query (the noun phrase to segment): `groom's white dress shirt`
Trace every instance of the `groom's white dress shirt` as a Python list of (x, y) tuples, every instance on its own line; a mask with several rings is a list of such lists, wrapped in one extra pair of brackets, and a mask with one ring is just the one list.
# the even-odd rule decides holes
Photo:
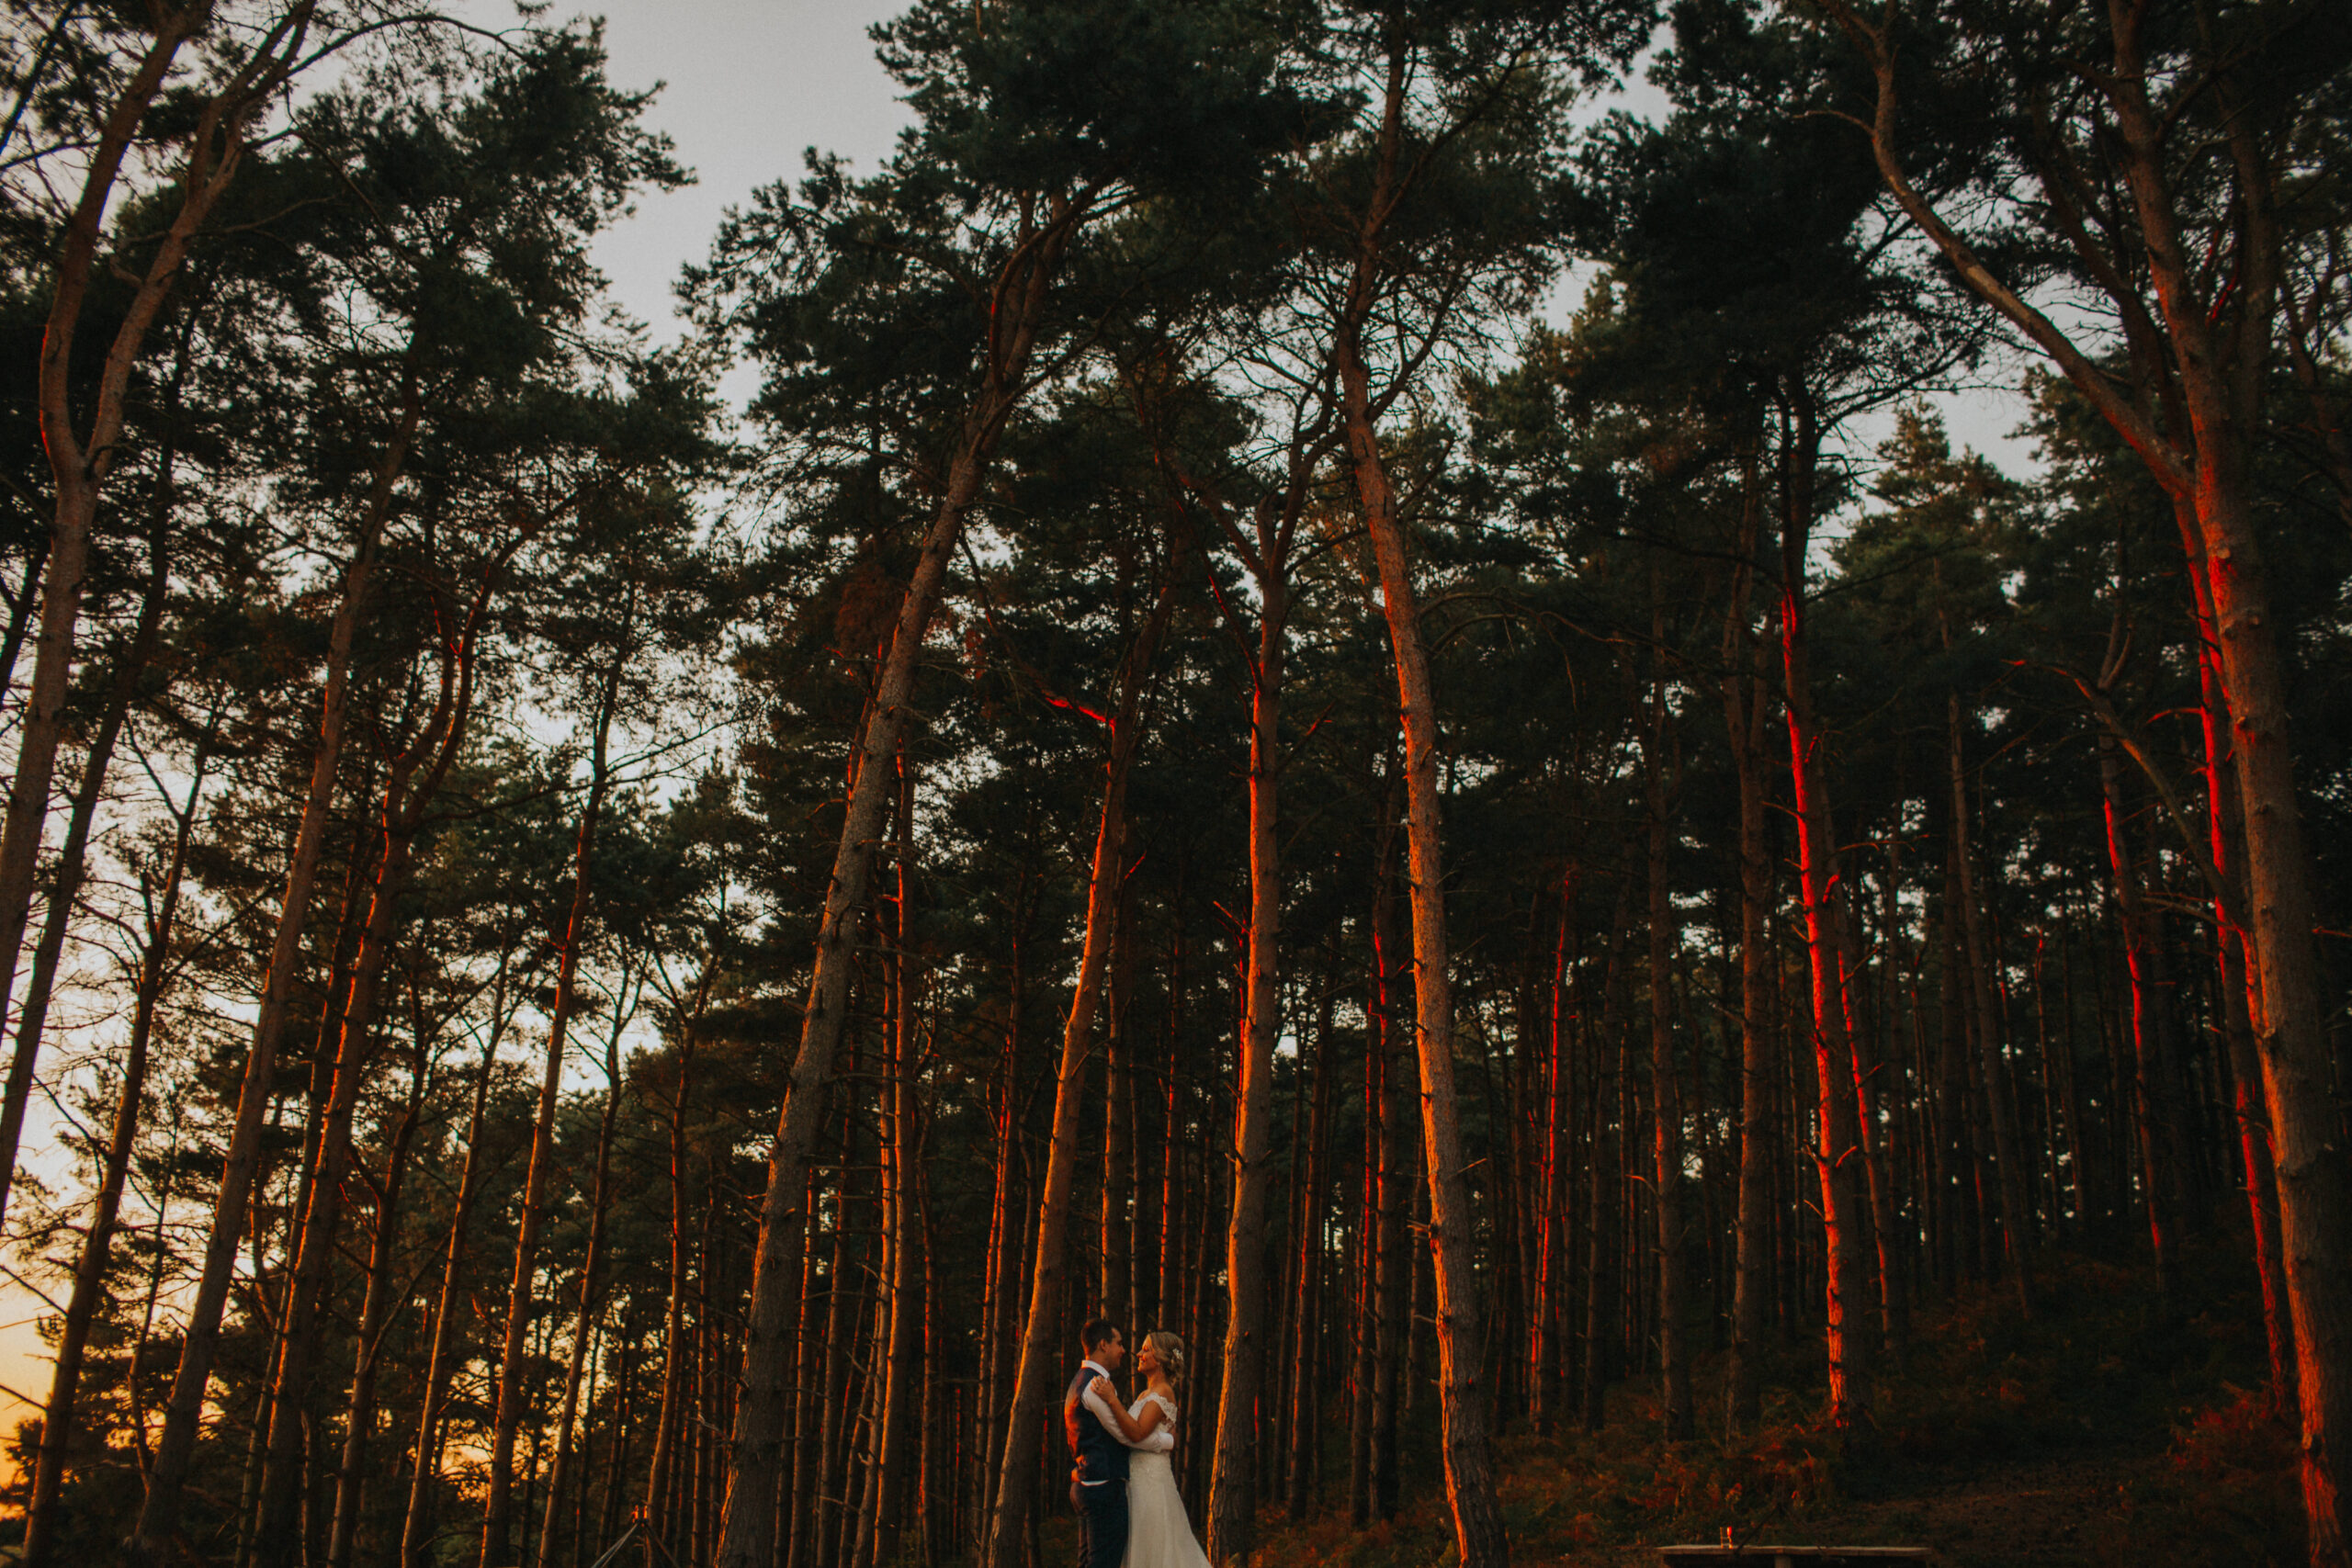
[[(1120, 1423), (1094, 1386), (1094, 1381), (1090, 1378), (1081, 1400), (1086, 1408), (1095, 1416), (1114, 1440), (1123, 1440)], [(1081, 1370), (1091, 1371), (1106, 1382), (1111, 1375), (1108, 1369), (1090, 1359), (1082, 1362)], [(1086, 1486), (1109, 1484), (1110, 1478), (1083, 1480), (1080, 1483)]]

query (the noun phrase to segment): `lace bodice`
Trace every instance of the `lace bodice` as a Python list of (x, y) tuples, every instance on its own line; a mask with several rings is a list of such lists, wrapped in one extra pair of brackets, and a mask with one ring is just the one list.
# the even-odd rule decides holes
[(1172, 1451), (1174, 1445), (1173, 1428), (1177, 1415), (1176, 1405), (1171, 1399), (1148, 1390), (1131, 1406), (1128, 1413), (1130, 1419), (1138, 1419), (1147, 1404), (1157, 1403), (1163, 1412), (1163, 1420), (1134, 1446), (1138, 1452), (1165, 1454)]

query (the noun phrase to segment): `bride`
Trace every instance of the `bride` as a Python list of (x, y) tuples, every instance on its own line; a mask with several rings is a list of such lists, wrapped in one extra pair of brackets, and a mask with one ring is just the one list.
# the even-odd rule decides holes
[(1129, 1535), (1121, 1568), (1210, 1568), (1193, 1533), (1168, 1456), (1173, 1449), (1177, 1406), (1174, 1391), (1183, 1367), (1183, 1342), (1175, 1335), (1162, 1329), (1147, 1335), (1136, 1356), (1136, 1368), (1147, 1378), (1147, 1388), (1131, 1407), (1122, 1411), (1114, 1398), (1104, 1400), (1119, 1421), (1119, 1438), (1133, 1450), (1128, 1474)]

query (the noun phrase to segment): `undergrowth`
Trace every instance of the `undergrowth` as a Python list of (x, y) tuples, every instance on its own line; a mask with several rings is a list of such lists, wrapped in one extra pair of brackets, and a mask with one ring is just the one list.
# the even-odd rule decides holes
[[(2262, 1393), (2266, 1355), (2245, 1250), (2224, 1236), (2190, 1255), (2177, 1312), (2163, 1311), (2149, 1269), (2077, 1255), (2041, 1259), (2036, 1317), (2029, 1323), (2007, 1291), (1986, 1287), (1919, 1311), (1905, 1366), (1881, 1369), (1874, 1441), (1846, 1446), (1818, 1425), (1823, 1377), (1812, 1347), (1783, 1346), (1769, 1375), (1765, 1421), (1744, 1436), (1724, 1431), (1719, 1353), (1697, 1361), (1700, 1437), (1681, 1444), (1663, 1443), (1657, 1393), (1648, 1382), (1612, 1388), (1600, 1432), (1506, 1433), (1498, 1444), (1501, 1497), (1517, 1564), (1656, 1562), (1655, 1546), (1676, 1541), (1756, 1541), (1928, 1545), (1951, 1564), (2015, 1562), (2030, 1541), (2033, 1562), (2241, 1568), (2298, 1562), (2302, 1552), (2294, 1435)], [(1361, 1532), (1348, 1528), (1340, 1497), (1303, 1525), (1264, 1517), (1259, 1560), (1283, 1568), (1444, 1568), (1455, 1556), (1432, 1430), (1409, 1433), (1428, 1469), (1406, 1473), (1406, 1500), (1395, 1519)]]

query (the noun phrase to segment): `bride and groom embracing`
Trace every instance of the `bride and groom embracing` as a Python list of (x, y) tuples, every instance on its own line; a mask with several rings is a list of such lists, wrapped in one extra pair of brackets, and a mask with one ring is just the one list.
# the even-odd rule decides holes
[(1065, 1423), (1076, 1460), (1071, 1495), (1083, 1524), (1083, 1568), (1208, 1568), (1207, 1560), (1194, 1538), (1170, 1465), (1177, 1411), (1174, 1385), (1182, 1370), (1183, 1344), (1174, 1334), (1157, 1330), (1144, 1337), (1135, 1357), (1148, 1387), (1131, 1406), (1121, 1405), (1111, 1380), (1127, 1353), (1117, 1326), (1097, 1318), (1080, 1331), (1086, 1358), (1070, 1384), (1064, 1404)]

